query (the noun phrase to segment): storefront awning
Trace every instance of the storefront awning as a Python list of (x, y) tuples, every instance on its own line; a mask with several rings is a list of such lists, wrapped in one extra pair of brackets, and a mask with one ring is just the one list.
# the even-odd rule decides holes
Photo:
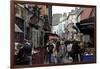
[(96, 17), (90, 17), (86, 19), (80, 21), (80, 23), (85, 23), (94, 22), (95, 18)]
[(81, 33), (92, 34), (93, 34), (94, 28), (94, 23), (92, 22), (90, 23), (78, 23), (76, 24), (79, 29)]
[(23, 32), (15, 23), (15, 32), (18, 32), (23, 33)]

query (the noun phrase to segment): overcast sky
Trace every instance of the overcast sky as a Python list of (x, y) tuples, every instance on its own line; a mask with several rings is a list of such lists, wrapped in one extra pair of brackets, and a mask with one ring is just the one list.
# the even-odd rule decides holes
[(75, 7), (63, 6), (52, 6), (52, 14), (61, 13), (62, 14), (66, 12), (67, 13), (71, 11), (73, 9), (75, 9)]

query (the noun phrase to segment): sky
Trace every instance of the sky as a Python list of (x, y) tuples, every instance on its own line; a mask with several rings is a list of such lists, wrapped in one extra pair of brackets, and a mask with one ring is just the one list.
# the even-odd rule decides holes
[(65, 6), (52, 6), (52, 14), (61, 13), (62, 14), (66, 12), (67, 13), (71, 11), (73, 9), (75, 9), (75, 7), (71, 7), (67, 6), (69, 7)]

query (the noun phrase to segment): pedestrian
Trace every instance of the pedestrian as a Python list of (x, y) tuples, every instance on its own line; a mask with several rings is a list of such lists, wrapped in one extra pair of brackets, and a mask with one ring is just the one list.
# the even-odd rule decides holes
[(25, 40), (24, 47), (23, 47), (25, 58), (25, 60), (26, 64), (31, 65), (32, 65), (32, 44), (27, 40)]
[(64, 59), (66, 51), (66, 46), (65, 48), (64, 42), (61, 41), (60, 43), (59, 50), (57, 54), (57, 62), (60, 63), (64, 63)]
[(75, 41), (72, 47), (72, 54), (73, 62), (79, 62), (80, 60), (80, 56), (79, 58), (80, 54), (80, 45), (79, 47), (78, 42)]
[(56, 43), (56, 47), (57, 53), (59, 52), (60, 42), (60, 41), (59, 39)]
[(73, 46), (72, 42), (69, 42), (67, 45), (67, 53), (68, 55), (67, 56), (69, 60), (72, 56), (72, 44)]
[(48, 51), (47, 57), (48, 63), (51, 64), (51, 54), (53, 53), (53, 49), (54, 47), (52, 43), (54, 41), (50, 40), (47, 44), (47, 53)]
[(56, 47), (56, 43), (53, 42), (52, 45), (53, 43), (53, 53), (51, 55), (51, 61), (53, 64), (57, 63), (57, 58), (56, 60), (57, 52)]
[(24, 65), (25, 64), (24, 57), (25, 57), (24, 54), (23, 45), (22, 44), (18, 44), (17, 48), (18, 50), (16, 56), (16, 65)]

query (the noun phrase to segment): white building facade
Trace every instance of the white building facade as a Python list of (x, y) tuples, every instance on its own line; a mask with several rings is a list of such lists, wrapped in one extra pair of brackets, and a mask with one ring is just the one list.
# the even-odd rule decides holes
[(75, 10), (73, 10), (70, 12), (69, 13), (68, 18), (67, 16), (67, 21), (65, 25), (65, 39), (71, 41), (75, 40), (79, 41), (80, 39), (80, 33), (79, 35), (80, 30), (77, 28), (76, 23), (79, 22), (80, 22), (80, 17), (81, 9), (79, 8), (75, 8)]

